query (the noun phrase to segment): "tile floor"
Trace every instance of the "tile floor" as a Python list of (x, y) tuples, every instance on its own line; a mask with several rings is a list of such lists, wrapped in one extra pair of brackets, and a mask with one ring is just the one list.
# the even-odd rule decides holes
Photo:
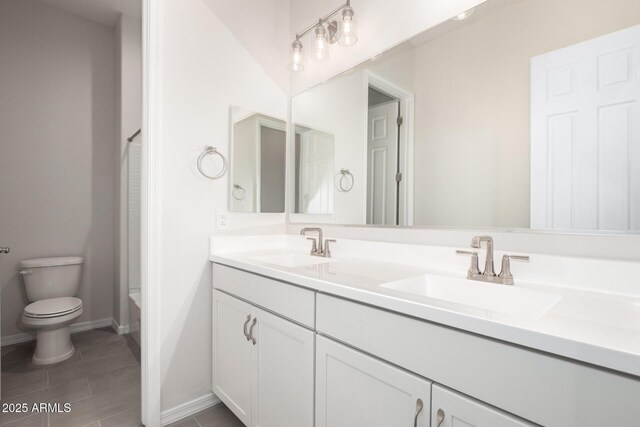
[(213, 407), (205, 410), (190, 417), (171, 424), (166, 427), (244, 427), (243, 423), (223, 404), (221, 403)]
[(139, 347), (129, 336), (117, 336), (109, 327), (73, 334), (72, 339), (77, 350), (72, 358), (54, 365), (42, 366), (32, 365), (31, 358), (35, 346), (34, 342), (2, 347), (1, 371), (2, 403), (26, 403), (30, 409), (34, 403), (71, 403), (71, 413), (8, 413), (0, 411), (0, 426), (15, 427), (138, 427), (140, 423), (140, 378)]
[[(73, 357), (61, 363), (45, 366), (32, 365), (31, 359), (35, 346), (34, 342), (2, 347), (1, 376), (2, 404), (26, 403), (30, 409), (34, 403), (71, 403), (71, 413), (0, 413), (0, 426), (7, 427), (140, 427), (140, 349), (131, 337), (116, 335), (109, 327), (71, 335), (77, 350)], [(170, 425), (172, 427), (244, 427), (239, 419), (222, 403)]]

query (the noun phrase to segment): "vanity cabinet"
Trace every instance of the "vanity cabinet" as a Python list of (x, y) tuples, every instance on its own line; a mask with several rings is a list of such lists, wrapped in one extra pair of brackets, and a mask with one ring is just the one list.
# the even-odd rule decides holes
[(429, 427), (431, 382), (360, 352), (318, 335), (316, 342), (316, 427), (386, 427), (390, 426)]
[(253, 427), (296, 427), (313, 425), (314, 352), (314, 332), (253, 305), (214, 289), (213, 302), (213, 391), (240, 419), (245, 425)]
[(455, 427), (461, 425), (467, 427), (533, 427), (534, 425), (510, 415), (500, 410), (484, 404), (466, 396), (455, 392), (435, 383), (432, 389), (432, 401), (431, 426), (436, 427)]

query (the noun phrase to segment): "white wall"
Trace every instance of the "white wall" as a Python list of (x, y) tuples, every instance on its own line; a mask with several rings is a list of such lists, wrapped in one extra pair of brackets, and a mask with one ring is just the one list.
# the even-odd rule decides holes
[(288, 93), (289, 85), (289, 77), (287, 68), (289, 48), (292, 42), (289, 38), (289, 25), (290, 3), (295, 3), (300, 0), (248, 0), (240, 1), (218, 0), (203, 0), (206, 5), (215, 13), (244, 49), (248, 51), (260, 65), (269, 77), (275, 81), (285, 93)]
[[(117, 279), (114, 288), (113, 302), (114, 306), (114, 318), (120, 326), (128, 326), (128, 301), (129, 287), (139, 288), (140, 264), (140, 230), (139, 226), (140, 204), (139, 198), (133, 198), (130, 203), (128, 195), (130, 184), (138, 184), (133, 190), (139, 189), (140, 176), (139, 147), (141, 139), (140, 135), (131, 145), (126, 139), (141, 127), (142, 115), (142, 32), (141, 19), (121, 14), (115, 29), (116, 45), (116, 122), (116, 183), (116, 201), (115, 210), (116, 220), (115, 273)], [(134, 280), (129, 279), (130, 272)], [(129, 170), (133, 172), (129, 177)]]
[(84, 312), (78, 322), (112, 317), (114, 229), (115, 137), (115, 50), (113, 29), (42, 4), (34, 0), (3, 0), (0, 4), (0, 237), (2, 245), (11, 246), (11, 254), (3, 256), (0, 280), (2, 284), (2, 337), (20, 333), (15, 324), (27, 302), (23, 284), (18, 274), (18, 264), (21, 259), (49, 256), (80, 255), (85, 256), (84, 275), (79, 296), (84, 302)]
[(352, 74), (341, 76), (327, 84), (318, 86), (297, 96), (292, 99), (292, 123), (331, 134), (335, 136), (333, 178), (342, 168), (349, 169), (356, 178), (351, 192), (341, 192), (333, 187), (333, 222), (353, 224), (366, 222), (365, 202), (366, 198), (366, 106), (367, 92), (363, 72), (359, 71)]
[(415, 195), (415, 223), (433, 226), (529, 227), (530, 171), (530, 61), (532, 57), (640, 23), (640, 2), (623, 1), (607, 2), (592, 0), (533, 0), (512, 2), (494, 0), (498, 7), (481, 16), (479, 11), (461, 26), (415, 49), (416, 99), (415, 153), (415, 182), (420, 186)]
[[(228, 207), (228, 175), (215, 182), (201, 176), (196, 169), (196, 160), (205, 145), (216, 145), (224, 155), (229, 156), (229, 122), (230, 106), (234, 105), (276, 117), (286, 117), (286, 95), (227, 28), (203, 0), (163, 0), (162, 94), (163, 98), (161, 151), (159, 184), (161, 209), (160, 258), (159, 286), (161, 290), (161, 330), (162, 410), (167, 410), (211, 392), (211, 268), (208, 259), (209, 237), (215, 230), (215, 209)], [(238, 220), (249, 227), (256, 223), (255, 215)], [(268, 219), (274, 216), (259, 216)]]

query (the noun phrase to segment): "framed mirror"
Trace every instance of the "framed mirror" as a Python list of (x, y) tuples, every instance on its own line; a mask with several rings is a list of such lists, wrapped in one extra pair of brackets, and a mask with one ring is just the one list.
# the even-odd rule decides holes
[(238, 107), (231, 107), (231, 146), (230, 193), (230, 210), (234, 212), (275, 213), (281, 213), (285, 211), (286, 132), (286, 124), (284, 120), (258, 113)]
[[(458, 19), (450, 20), (330, 80), (292, 97), (292, 123), (334, 135), (333, 177), (347, 169), (352, 175), (352, 188), (345, 193), (334, 181), (332, 213), (303, 220), (336, 224), (542, 230), (581, 232), (640, 233), (640, 2), (623, 0), (599, 1), (556, 0), (488, 0)], [(293, 174), (291, 186), (299, 186), (300, 176)], [(292, 223), (301, 218), (291, 215)]]

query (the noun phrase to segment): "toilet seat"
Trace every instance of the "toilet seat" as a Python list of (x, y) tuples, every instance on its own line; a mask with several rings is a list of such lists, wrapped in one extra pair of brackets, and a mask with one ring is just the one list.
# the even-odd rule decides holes
[(61, 298), (55, 298), (36, 301), (26, 306), (24, 310), (24, 315), (26, 318), (37, 319), (47, 319), (65, 316), (82, 310), (82, 300), (74, 297), (63, 297)]

